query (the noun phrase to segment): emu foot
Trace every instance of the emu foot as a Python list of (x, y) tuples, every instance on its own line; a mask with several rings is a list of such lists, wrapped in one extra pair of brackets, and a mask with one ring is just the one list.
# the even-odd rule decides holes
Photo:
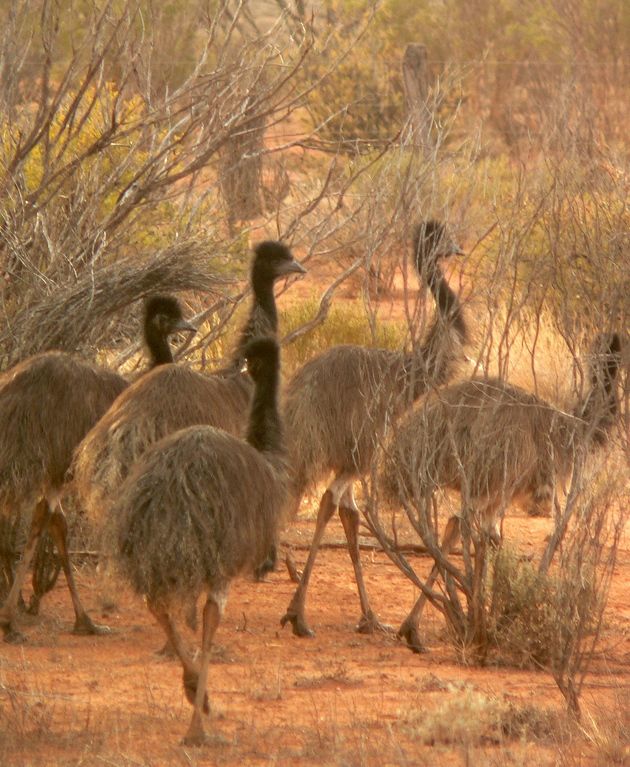
[(194, 711), (192, 719), (187, 732), (181, 742), (183, 745), (199, 747), (209, 742), (209, 738), (205, 731), (201, 717), (197, 711)]
[(3, 641), (8, 644), (13, 644), (17, 645), (26, 643), (28, 638), (16, 629), (12, 628), (9, 624), (9, 626), (2, 626), (4, 632)]
[(551, 516), (551, 510), (547, 508), (534, 504), (527, 507), (526, 512), (529, 517), (536, 518), (547, 518)]
[(289, 622), (291, 622), (293, 634), (300, 637), (307, 638), (311, 638), (315, 636), (315, 632), (310, 629), (302, 615), (299, 614), (290, 607), (280, 621), (282, 628)]
[(254, 570), (254, 578), (255, 582), (261, 582), (265, 580), (267, 575), (275, 570), (275, 562), (268, 558), (267, 558), (258, 566)]
[(373, 634), (377, 632), (387, 634), (391, 634), (395, 631), (391, 626), (381, 623), (371, 611), (368, 616), (362, 615), (355, 629), (356, 632), (362, 634)]
[(164, 644), (160, 649), (155, 651), (155, 654), (160, 657), (167, 659), (173, 659), (177, 658), (176, 652), (170, 640), (167, 640)]
[(210, 739), (203, 729), (199, 732), (196, 731), (192, 732), (188, 731), (181, 741), (181, 745), (192, 747), (201, 747), (209, 743)]
[(410, 624), (406, 619), (401, 625), (397, 633), (398, 636), (406, 642), (408, 647), (416, 654), (426, 653), (428, 651), (421, 640), (417, 625)]
[[(184, 670), (183, 675), (183, 682), (185, 694), (188, 701), (194, 706), (197, 689), (198, 679), (198, 674), (193, 672), (193, 673)], [(209, 714), (210, 710), (209, 701), (207, 692), (204, 693), (203, 709), (204, 713)], [(191, 728), (189, 728), (189, 734), (195, 720), (195, 716), (193, 716), (193, 722), (191, 722)], [(200, 721), (199, 725), (203, 734), (203, 726)]]
[(264, 580), (267, 574), (275, 570), (277, 561), (277, 549), (275, 545), (272, 545), (268, 552), (266, 557), (254, 570), (254, 577), (255, 581), (260, 581)]
[(95, 624), (92, 620), (86, 613), (76, 617), (74, 628), (72, 633), (80, 635), (106, 635), (112, 633), (111, 629), (107, 626)]
[(36, 594), (32, 594), (30, 598), (28, 606), (24, 605), (23, 610), (28, 614), (35, 616), (39, 615), (39, 609), (41, 601), (41, 597)]

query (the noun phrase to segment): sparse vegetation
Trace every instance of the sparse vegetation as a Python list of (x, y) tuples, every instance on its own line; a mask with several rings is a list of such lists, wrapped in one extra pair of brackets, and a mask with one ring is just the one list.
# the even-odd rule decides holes
[[(330, 346), (351, 343), (399, 351), (422, 339), (434, 316), (408, 265), (411, 226), (424, 217), (444, 220), (467, 255), (446, 273), (472, 331), (458, 376), (495, 374), (532, 392), (565, 414), (589, 385), (587, 350), (595, 333), (617, 330), (623, 342), (617, 394), (619, 410), (607, 452), (592, 462), (578, 463), (549, 519), (528, 519), (514, 505), (507, 509), (503, 548), (475, 547), (475, 524), (448, 563), (438, 548), (443, 519), (430, 508), (431, 545), (441, 570), (433, 600), (444, 609), (428, 623), (430, 654), (413, 656), (388, 636), (354, 637), (352, 616), (341, 626), (321, 612), (322, 636), (309, 645), (276, 630), (290, 587), (279, 572), (266, 585), (234, 584), (245, 601), (227, 612), (209, 672), (216, 699), (210, 741), (201, 751), (175, 745), (190, 712), (175, 665), (153, 657), (158, 630), (139, 613), (140, 604), (116, 581), (99, 609), (96, 536), (69, 502), (70, 540), (88, 609), (115, 626), (115, 634), (96, 644), (68, 636), (71, 614), (57, 584), (41, 617), (22, 616), (32, 643), (0, 652), (0, 764), (15, 767), (287, 764), (368, 767), (446, 764), (620, 766), (628, 763), (626, 616), (630, 437), (630, 160), (627, 137), (630, 72), (630, 12), (627, 0), (505, 0), (499, 4), (478, 0), (245, 0), (39, 0), (0, 3), (0, 365), (4, 370), (40, 350), (61, 347), (135, 375), (139, 371), (138, 300), (154, 290), (177, 290), (201, 330), (176, 356), (195, 368), (212, 369), (230, 355), (250, 293), (244, 285), (250, 247), (262, 239), (282, 239), (309, 270), (309, 297), (298, 299), (290, 284), (277, 292), (286, 376)], [(391, 556), (375, 551), (366, 576), (376, 609), (394, 626), (413, 602), (430, 568), (418, 554), (423, 536), (400, 509), (380, 503), (378, 455), (360, 495), (368, 510), (368, 526)], [(327, 552), (328, 578), (322, 585), (330, 611), (350, 603), (351, 570), (336, 551)], [(426, 68), (420, 71), (421, 119), (410, 103), (401, 64), (407, 43), (426, 45)], [(0, 518), (0, 594), (9, 587), (13, 562), (28, 518), (14, 524)], [(483, 653), (470, 652), (470, 619), (484, 624)], [(302, 525), (300, 543), (313, 533), (314, 513)], [(562, 696), (579, 726), (562, 712)], [(459, 496), (443, 501), (458, 511)], [(47, 579), (48, 551), (39, 578)]]
[(557, 739), (561, 724), (557, 712), (541, 707), (515, 705), (503, 697), (486, 694), (467, 685), (448, 685), (442, 702), (427, 712), (420, 702), (409, 710), (400, 710), (402, 727), (411, 737), (429, 745), (458, 745), (468, 750), (484, 744), (504, 744), (508, 741), (521, 739), (542, 740)]

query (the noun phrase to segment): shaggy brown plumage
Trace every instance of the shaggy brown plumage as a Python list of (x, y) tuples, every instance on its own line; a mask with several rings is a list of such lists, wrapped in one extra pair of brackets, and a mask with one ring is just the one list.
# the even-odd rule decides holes
[(253, 300), (250, 314), (228, 368), (211, 375), (202, 374), (180, 365), (167, 365), (146, 376), (127, 390), (89, 433), (76, 452), (72, 472), (75, 488), (84, 508), (93, 520), (102, 521), (103, 512), (136, 461), (151, 444), (172, 432), (196, 424), (210, 424), (236, 435), (242, 435), (246, 422), (252, 387), (249, 377), (240, 371), (244, 345), (256, 334), (275, 335), (277, 328), (277, 317), (273, 290), (275, 281), (282, 276), (305, 271), (282, 243), (267, 241), (256, 246), (251, 273)]
[[(587, 397), (570, 413), (564, 412), (534, 395), (498, 379), (469, 380), (435, 393), (397, 429), (383, 472), (382, 485), (388, 496), (403, 505), (413, 520), (418, 504), (425, 514), (436, 489), (448, 489), (459, 491), (462, 498), (461, 518), (475, 521), (486, 534), (498, 541), (497, 523), (511, 502), (517, 500), (527, 503), (531, 514), (549, 514), (558, 487), (562, 488), (569, 478), (578, 452), (603, 443), (617, 412), (615, 382), (620, 362), (621, 342), (616, 333), (597, 341), (596, 362), (592, 366), (591, 387)], [(422, 649), (417, 626), (425, 600), (423, 594), (398, 632), (414, 650)], [(460, 517), (453, 516), (445, 529), (442, 551), (445, 557), (459, 537)], [(439, 573), (435, 567), (426, 585), (429, 589)], [(416, 527), (421, 530), (421, 520), (416, 518)]]
[[(96, 630), (81, 605), (75, 588), (67, 554), (65, 517), (58, 502), (74, 450), (89, 430), (107, 410), (115, 399), (127, 386), (127, 381), (120, 375), (63, 352), (45, 352), (20, 363), (0, 376), (0, 514), (13, 515), (35, 505), (26, 548), (7, 599), (0, 609), (0, 625), (9, 641), (22, 639), (13, 624), (21, 587), (43, 527), (48, 523), (64, 568), (76, 613), (75, 631), (90, 632)], [(165, 335), (192, 327), (183, 320), (178, 302), (169, 297), (161, 296), (149, 300), (145, 309), (145, 339), (150, 351), (152, 365), (158, 365), (166, 359)]]
[[(147, 449), (123, 485), (111, 508), (107, 526), (115, 532), (115, 553), (124, 573), (138, 593), (146, 597), (148, 606), (163, 627), (183, 666), (185, 691), (195, 709), (185, 742), (198, 743), (204, 739), (203, 711), (208, 709), (206, 687), (210, 645), (225, 605), (230, 580), (244, 571), (255, 569), (276, 540), (280, 513), (284, 506), (287, 480), (277, 405), (279, 370), (279, 347), (274, 339), (257, 339), (242, 348), (255, 384), (246, 442), (211, 426), (193, 426), (170, 435)], [(172, 617), (173, 607), (197, 598), (201, 592), (207, 592), (203, 623), (202, 648), (199, 664), (192, 659), (181, 640)]]
[(416, 228), (414, 239), (414, 261), (419, 275), (429, 286), (437, 305), (436, 318), (424, 343), (412, 355), (348, 345), (333, 348), (309, 361), (294, 375), (287, 386), (284, 411), (291, 459), (292, 491), (297, 507), (306, 488), (333, 474), (334, 478), (321, 499), (314, 536), (300, 583), (281, 623), (291, 622), (294, 634), (301, 636), (313, 636), (305, 617), (306, 592), (317, 551), (327, 523), (337, 507), (344, 527), (359, 593), (362, 613), (358, 630), (371, 633), (379, 624), (370, 607), (362, 576), (358, 542), (359, 513), (352, 492), (352, 482), (367, 472), (389, 424), (416, 399), (430, 388), (446, 382), (466, 337), (466, 329), (457, 297), (450, 289), (437, 263), (439, 258), (461, 252), (438, 221), (426, 221)]

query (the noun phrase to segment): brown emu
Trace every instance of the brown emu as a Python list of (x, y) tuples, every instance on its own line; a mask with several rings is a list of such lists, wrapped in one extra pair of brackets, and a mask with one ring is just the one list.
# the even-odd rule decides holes
[[(177, 431), (148, 448), (131, 472), (111, 508), (108, 526), (116, 531), (116, 557), (136, 592), (146, 597), (148, 607), (163, 628), (182, 665), (185, 694), (195, 708), (184, 743), (199, 744), (205, 739), (203, 712), (209, 710), (206, 688), (211, 644), (225, 607), (230, 580), (259, 565), (276, 541), (280, 511), (284, 507), (287, 478), (277, 400), (279, 380), (279, 349), (276, 340), (264, 337), (247, 343), (242, 350), (255, 385), (245, 441), (212, 426), (198, 425)], [(190, 602), (205, 592), (206, 599), (203, 611), (200, 661), (194, 660), (183, 642), (172, 615), (178, 604)]]
[[(473, 514), (483, 534), (498, 543), (497, 525), (511, 501), (527, 502), (531, 514), (550, 514), (553, 501), (557, 506), (556, 489), (567, 483), (579, 454), (605, 442), (617, 412), (616, 379), (621, 359), (621, 341), (617, 333), (598, 338), (594, 352), (589, 393), (570, 413), (563, 412), (534, 395), (498, 379), (472, 379), (436, 392), (397, 429), (383, 472), (384, 489), (410, 512), (414, 502), (422, 504), (427, 514), (436, 489), (458, 490), (462, 498), (462, 514), (450, 517), (444, 532), (441, 553), (446, 557), (459, 538), (461, 525), (470, 522)], [(422, 650), (418, 627), (426, 597), (439, 572), (436, 564), (419, 598), (397, 633), (416, 651)]]
[[(45, 352), (22, 362), (0, 376), (0, 514), (15, 515), (28, 506), (34, 506), (27, 543), (7, 597), (0, 609), (0, 621), (5, 641), (19, 641), (23, 639), (14, 624), (21, 588), (42, 531), (47, 526), (57, 548), (73, 602), (76, 633), (96, 633), (97, 629), (83, 608), (74, 581), (67, 551), (67, 524), (59, 500), (73, 452), (81, 440), (128, 384), (122, 376), (64, 352)], [(169, 334), (182, 330), (195, 330), (183, 319), (179, 303), (171, 296), (153, 296), (145, 305), (144, 334), (153, 367), (173, 360), (167, 340)]]
[(299, 585), (281, 621), (282, 626), (291, 621), (293, 634), (304, 637), (313, 636), (305, 617), (306, 593), (315, 558), (326, 526), (337, 507), (343, 525), (354, 570), (361, 606), (361, 617), (357, 629), (367, 634), (380, 626), (370, 606), (362, 575), (358, 539), (359, 513), (353, 495), (352, 483), (368, 471), (376, 449), (392, 419), (430, 388), (446, 381), (466, 337), (466, 329), (458, 298), (449, 287), (438, 265), (438, 259), (462, 252), (448, 235), (443, 224), (430, 220), (417, 225), (414, 236), (414, 260), (419, 276), (427, 282), (437, 304), (437, 315), (426, 340), (418, 350), (409, 354), (349, 345), (335, 347), (309, 361), (291, 379), (286, 390), (284, 414), (291, 458), (292, 490), (297, 508), (307, 487), (333, 473), (334, 477), (321, 498), (313, 540)]
[(85, 438), (76, 452), (73, 467), (75, 488), (85, 509), (95, 518), (102, 513), (135, 462), (152, 443), (179, 429), (196, 424), (213, 425), (239, 437), (244, 432), (252, 389), (251, 379), (241, 371), (243, 348), (249, 340), (258, 335), (275, 335), (277, 330), (277, 315), (274, 294), (274, 283), (279, 277), (306, 272), (283, 243), (266, 240), (256, 246), (251, 271), (253, 302), (248, 320), (242, 331), (230, 364), (227, 368), (210, 375), (202, 374), (182, 365), (168, 365), (146, 376), (124, 392)]

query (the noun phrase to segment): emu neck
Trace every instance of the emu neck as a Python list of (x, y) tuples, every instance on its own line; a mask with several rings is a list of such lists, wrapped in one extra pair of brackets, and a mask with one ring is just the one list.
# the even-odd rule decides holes
[(235, 350), (232, 356), (232, 367), (240, 367), (243, 359), (243, 350), (248, 342), (259, 336), (275, 336), (277, 332), (278, 320), (274, 292), (274, 278), (263, 274), (257, 274), (255, 269), (252, 275), (253, 301), (248, 320), (242, 330)]
[(249, 423), (246, 440), (257, 450), (261, 452), (278, 453), (282, 452), (283, 445), (281, 424), (277, 405), (278, 385), (278, 374), (275, 370), (273, 375), (263, 381), (258, 381), (255, 386), (254, 396), (251, 407)]
[(425, 341), (416, 352), (404, 356), (402, 366), (402, 385), (409, 403), (415, 401), (431, 387), (445, 383), (451, 375), (453, 366), (460, 352), (460, 347), (467, 339), (467, 329), (458, 297), (450, 288), (437, 264), (427, 264), (423, 273), (436, 304), (436, 316)]
[(595, 443), (600, 445), (605, 443), (618, 411), (618, 404), (615, 390), (615, 386), (619, 365), (618, 359), (610, 352), (605, 358), (602, 363), (591, 371), (591, 387), (583, 402), (576, 410), (576, 414), (583, 422), (583, 428), (586, 434), (590, 434)]
[(173, 363), (173, 356), (168, 342), (168, 338), (154, 328), (150, 323), (145, 324), (145, 341), (149, 352), (151, 368), (165, 364)]
[(436, 307), (439, 315), (436, 319), (443, 327), (444, 322), (448, 322), (450, 327), (458, 334), (461, 343), (467, 341), (467, 329), (458, 297), (451, 289), (444, 277), (441, 270), (437, 264), (433, 263), (427, 267), (427, 274), (426, 272), (427, 283), (436, 302)]

